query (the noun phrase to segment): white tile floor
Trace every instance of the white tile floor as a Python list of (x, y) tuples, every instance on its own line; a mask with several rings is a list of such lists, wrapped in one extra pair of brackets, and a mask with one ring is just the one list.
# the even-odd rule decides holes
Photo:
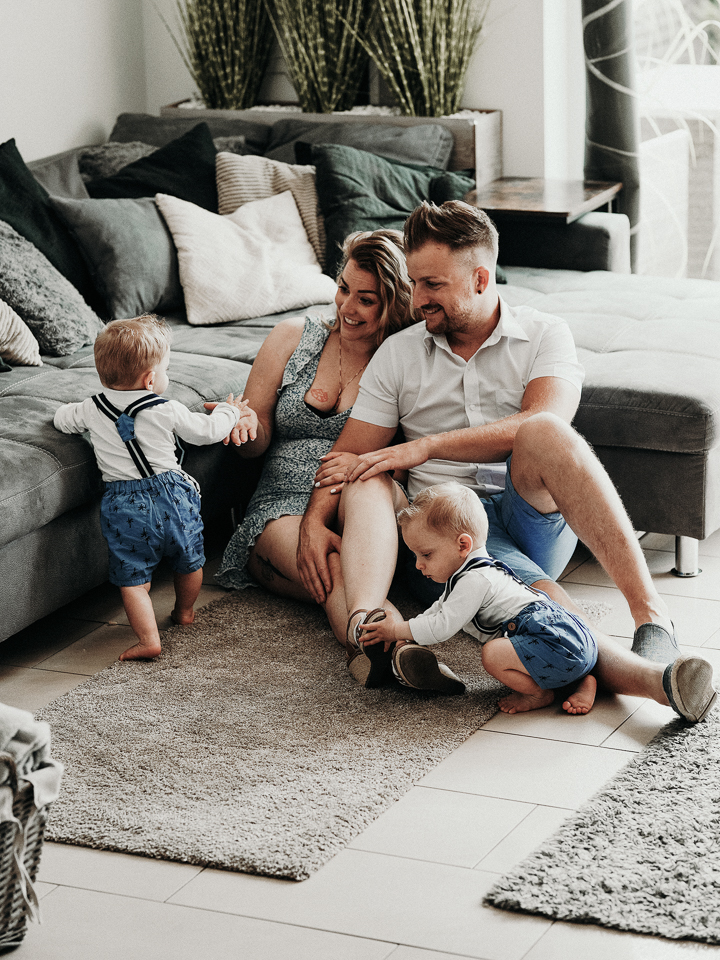
[[(239, 960), (447, 960), (455, 956), (500, 960), (676, 960), (709, 956), (720, 958), (720, 949), (517, 915), (481, 906), (484, 892), (500, 876), (531, 851), (637, 752), (672, 715), (670, 709), (631, 697), (603, 697), (587, 717), (568, 717), (554, 707), (518, 717), (495, 716), (310, 880), (294, 883), (49, 843), (44, 846), (40, 872), (43, 924), (31, 926), (17, 960)], [(0, 701), (34, 711), (111, 663), (132, 639), (115, 589), (103, 586), (0, 646)], [(720, 534), (701, 545), (702, 576), (689, 581), (671, 577), (673, 540), (649, 535), (643, 540), (652, 572), (668, 602), (683, 648), (699, 649), (720, 668)], [(613, 608), (602, 629), (629, 641), (633, 628), (625, 602), (593, 560), (579, 550), (564, 579), (573, 597), (609, 601)], [(165, 626), (172, 603), (170, 579), (157, 577), (152, 591), (161, 626)], [(201, 603), (222, 594), (212, 583), (213, 562), (207, 568)]]

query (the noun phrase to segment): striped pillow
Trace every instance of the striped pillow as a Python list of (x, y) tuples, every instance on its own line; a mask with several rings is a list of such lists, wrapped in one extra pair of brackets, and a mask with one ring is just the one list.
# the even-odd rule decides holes
[(24, 366), (42, 366), (39, 345), (30, 329), (15, 311), (4, 301), (0, 300), (0, 357), (12, 364)]
[(311, 166), (292, 165), (258, 156), (241, 156), (220, 151), (216, 158), (216, 175), (220, 215), (230, 214), (246, 203), (290, 191), (297, 205), (304, 228), (321, 266), (325, 265), (325, 234), (323, 221), (319, 211), (315, 180), (315, 168)]

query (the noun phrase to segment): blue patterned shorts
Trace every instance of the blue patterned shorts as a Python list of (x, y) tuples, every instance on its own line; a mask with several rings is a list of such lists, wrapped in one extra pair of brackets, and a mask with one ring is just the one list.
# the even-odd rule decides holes
[(543, 689), (555, 689), (578, 681), (592, 670), (597, 660), (597, 644), (593, 635), (584, 622), (549, 599), (530, 603), (514, 617), (503, 624), (503, 631), (511, 641), (518, 656), (533, 680)]
[(108, 482), (101, 503), (101, 528), (109, 549), (110, 582), (118, 586), (135, 586), (149, 582), (156, 567), (164, 556), (171, 558), (173, 571), (187, 575), (203, 567), (205, 562), (202, 520), (200, 516), (200, 496), (193, 484), (180, 473), (168, 471), (148, 478)]

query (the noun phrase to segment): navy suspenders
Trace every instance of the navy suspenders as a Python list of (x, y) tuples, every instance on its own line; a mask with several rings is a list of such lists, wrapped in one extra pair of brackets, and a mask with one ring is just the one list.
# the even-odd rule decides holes
[[(140, 474), (144, 478), (153, 476), (154, 472), (135, 435), (135, 417), (142, 411), (159, 404), (168, 402), (165, 398), (152, 394), (142, 397), (128, 405), (123, 412), (108, 401), (103, 393), (92, 396), (92, 400), (100, 411), (104, 414), (115, 424), (116, 428)], [(183, 460), (184, 452), (176, 438), (176, 450), (179, 462)]]
[[(485, 567), (494, 567), (503, 571), (518, 583), (539, 596), (545, 595), (524, 583), (514, 572), (510, 567), (501, 561), (488, 557), (474, 557), (461, 570), (452, 575), (446, 584), (442, 599), (445, 601), (464, 574), (474, 569)], [(479, 621), (479, 611), (471, 622), (483, 633), (492, 632), (500, 627), (504, 621), (497, 624), (485, 624)]]

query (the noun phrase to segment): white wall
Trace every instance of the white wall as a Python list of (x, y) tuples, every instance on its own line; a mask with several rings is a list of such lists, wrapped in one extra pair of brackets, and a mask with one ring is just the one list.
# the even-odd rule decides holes
[[(106, 140), (118, 113), (125, 111), (159, 112), (162, 105), (191, 96), (195, 87), (159, 13), (177, 30), (177, 0), (0, 0), (0, 143), (14, 136), (24, 159), (30, 160), (76, 146)], [(469, 70), (463, 106), (502, 109), (504, 125), (504, 174), (527, 176), (582, 176), (582, 141), (584, 121), (584, 82), (580, 28), (580, 0), (492, 0), (480, 45)]]
[(106, 139), (119, 112), (143, 110), (145, 106), (145, 68), (142, 35), (142, 0), (0, 0), (0, 143), (14, 137), (24, 160), (32, 160), (83, 144), (101, 142)]

